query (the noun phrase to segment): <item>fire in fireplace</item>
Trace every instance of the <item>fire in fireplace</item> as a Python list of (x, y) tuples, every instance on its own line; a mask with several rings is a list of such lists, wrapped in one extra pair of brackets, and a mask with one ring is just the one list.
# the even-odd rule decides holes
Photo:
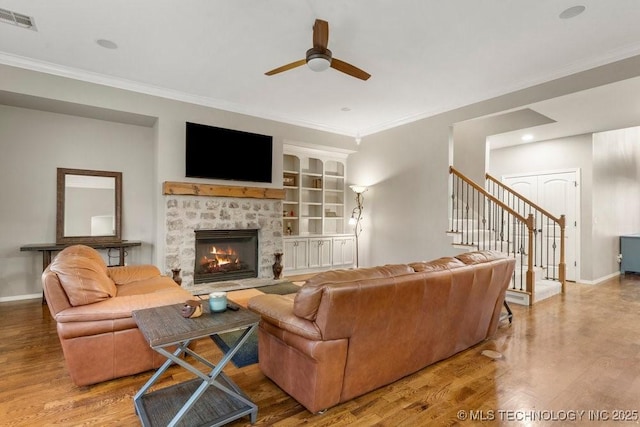
[(258, 267), (258, 229), (244, 229), (242, 230), (195, 230), (196, 235), (195, 246), (196, 252), (194, 274), (194, 283), (201, 283), (257, 277)]

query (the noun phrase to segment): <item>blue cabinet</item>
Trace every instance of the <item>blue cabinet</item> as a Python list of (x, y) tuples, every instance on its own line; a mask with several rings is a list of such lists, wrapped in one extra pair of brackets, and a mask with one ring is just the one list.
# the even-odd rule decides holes
[(620, 236), (620, 252), (622, 256), (620, 268), (621, 274), (628, 272), (636, 272), (640, 273), (640, 233), (636, 234)]

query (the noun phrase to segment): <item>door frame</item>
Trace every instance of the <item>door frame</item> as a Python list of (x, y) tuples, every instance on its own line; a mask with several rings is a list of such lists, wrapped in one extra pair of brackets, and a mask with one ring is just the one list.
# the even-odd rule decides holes
[[(575, 231), (575, 282), (579, 282), (581, 275), (581, 245), (580, 247), (581, 228), (581, 172), (580, 168), (563, 168), (561, 169), (555, 169), (520, 173), (506, 174), (501, 175), (501, 182), (505, 182), (505, 179), (529, 177), (539, 177), (545, 175), (554, 175), (559, 174), (574, 173), (576, 185), (575, 216), (574, 222), (576, 222)], [(566, 230), (571, 226), (566, 223)]]

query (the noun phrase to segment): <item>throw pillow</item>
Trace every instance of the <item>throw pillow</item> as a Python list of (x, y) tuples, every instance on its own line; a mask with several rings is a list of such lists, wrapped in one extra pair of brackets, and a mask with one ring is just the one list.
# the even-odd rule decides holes
[(61, 253), (54, 260), (50, 266), (50, 270), (56, 273), (60, 282), (66, 293), (72, 306), (76, 306), (90, 304), (104, 300), (115, 296), (117, 292), (115, 283), (109, 278), (102, 264), (91, 258), (73, 253)]

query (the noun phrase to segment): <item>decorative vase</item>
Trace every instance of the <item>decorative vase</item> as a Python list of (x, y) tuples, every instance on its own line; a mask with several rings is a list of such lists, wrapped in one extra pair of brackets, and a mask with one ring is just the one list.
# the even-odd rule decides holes
[(179, 268), (175, 268), (171, 270), (173, 274), (172, 277), (172, 278), (177, 284), (181, 286), (182, 282), (182, 278), (180, 275), (181, 269)]
[(274, 279), (280, 279), (283, 270), (282, 259), (282, 253), (276, 253), (274, 254), (275, 258), (275, 262), (272, 267), (274, 276)]

